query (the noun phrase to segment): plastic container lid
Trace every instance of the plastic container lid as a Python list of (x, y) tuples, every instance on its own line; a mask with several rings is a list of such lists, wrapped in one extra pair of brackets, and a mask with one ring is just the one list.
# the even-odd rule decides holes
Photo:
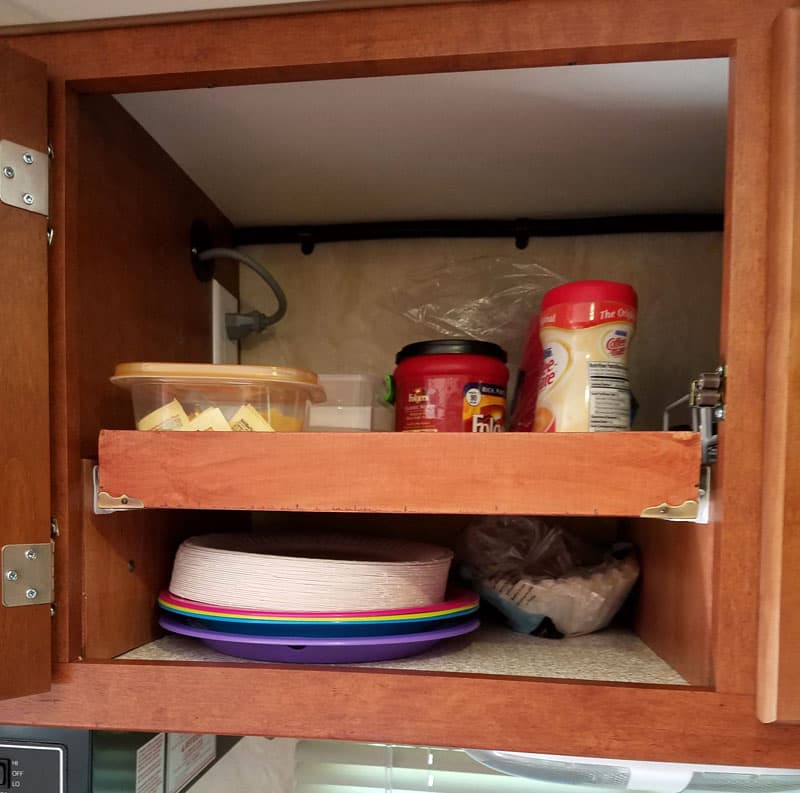
[(507, 352), (498, 345), (494, 343), (469, 339), (441, 339), (413, 343), (405, 346), (396, 355), (396, 365), (408, 358), (423, 355), (456, 354), (483, 355), (495, 358), (505, 363), (507, 362)]
[(611, 301), (629, 305), (635, 308), (639, 305), (636, 291), (629, 285), (624, 283), (600, 280), (585, 280), (564, 284), (551, 289), (543, 296), (542, 305), (543, 310), (552, 306), (565, 303), (586, 303), (602, 301)]
[(143, 362), (117, 364), (111, 382), (124, 387), (149, 381), (166, 381), (184, 380), (223, 381), (230, 384), (273, 384), (301, 388), (307, 391), (311, 400), (315, 402), (325, 401), (325, 392), (319, 384), (317, 375), (310, 371), (288, 367), (235, 365)]

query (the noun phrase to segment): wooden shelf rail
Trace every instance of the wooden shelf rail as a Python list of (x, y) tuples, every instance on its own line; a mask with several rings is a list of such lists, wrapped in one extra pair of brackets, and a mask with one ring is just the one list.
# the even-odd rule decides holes
[(661, 432), (536, 434), (252, 433), (151, 433), (127, 431), (102, 431), (99, 444), (99, 490), (115, 497), (126, 496), (140, 501), (148, 508), (445, 514), (507, 514), (640, 516), (644, 510), (662, 505), (677, 507), (697, 499), (700, 464), (700, 436), (689, 432)]

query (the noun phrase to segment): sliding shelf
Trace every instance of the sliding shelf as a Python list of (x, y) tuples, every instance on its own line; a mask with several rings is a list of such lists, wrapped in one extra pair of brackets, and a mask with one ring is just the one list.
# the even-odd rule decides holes
[(558, 434), (296, 433), (205, 433), (102, 431), (99, 442), (98, 506), (195, 509), (456, 514), (511, 514), (644, 516), (691, 519), (696, 511), (701, 452), (699, 435), (688, 432), (571, 433)]

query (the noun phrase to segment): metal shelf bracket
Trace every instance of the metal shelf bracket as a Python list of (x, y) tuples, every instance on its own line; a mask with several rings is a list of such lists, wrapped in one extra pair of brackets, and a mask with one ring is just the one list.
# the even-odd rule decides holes
[(95, 515), (102, 515), (144, 508), (144, 503), (139, 499), (124, 494), (118, 497), (113, 496), (104, 491), (99, 491), (99, 467), (94, 465), (92, 474), (93, 480), (93, 511)]

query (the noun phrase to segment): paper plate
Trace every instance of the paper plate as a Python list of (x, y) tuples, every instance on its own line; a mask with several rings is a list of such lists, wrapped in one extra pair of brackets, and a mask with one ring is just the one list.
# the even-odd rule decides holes
[(169, 590), (180, 597), (236, 609), (261, 610), (343, 611), (360, 609), (365, 602), (375, 610), (423, 606), (443, 599), (450, 565), (453, 555), (451, 550), (433, 545), (397, 539), (337, 534), (260, 535), (231, 533), (193, 537), (183, 542), (176, 555)]
[(188, 624), (182, 619), (169, 615), (162, 615), (159, 621), (161, 626), (171, 632), (200, 639), (210, 648), (224, 654), (252, 660), (285, 663), (310, 663), (317, 664), (360, 663), (394, 659), (417, 654), (428, 650), (442, 640), (470, 633), (479, 627), (479, 619), (473, 618), (462, 623), (435, 631), (397, 636), (346, 638), (333, 638), (282, 636), (246, 636), (227, 634)]
[(265, 622), (279, 624), (283, 623), (324, 624), (337, 623), (388, 622), (426, 620), (452, 616), (460, 616), (475, 610), (479, 603), (479, 594), (460, 588), (451, 588), (447, 593), (447, 599), (440, 602), (415, 607), (371, 610), (334, 611), (275, 611), (238, 609), (182, 598), (169, 591), (163, 591), (159, 594), (158, 603), (165, 610), (187, 616), (226, 621), (244, 621)]

